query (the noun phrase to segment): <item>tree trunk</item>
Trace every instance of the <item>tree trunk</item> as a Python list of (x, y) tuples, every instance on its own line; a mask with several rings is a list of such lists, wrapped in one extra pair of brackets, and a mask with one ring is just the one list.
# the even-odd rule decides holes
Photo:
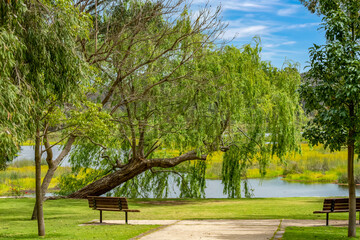
[(349, 198), (349, 210), (348, 233), (348, 237), (356, 237), (356, 193), (354, 175), (354, 161), (355, 139), (355, 124), (353, 119), (355, 115), (354, 111), (354, 107), (353, 103), (349, 105), (350, 128), (349, 126), (348, 141), (347, 145), (348, 149), (348, 176)]
[(349, 212), (348, 233), (348, 237), (356, 237), (356, 192), (355, 188), (354, 171), (354, 141), (351, 141), (348, 146), (348, 177), (349, 197)]
[(354, 176), (354, 143), (352, 143), (352, 144), (348, 146), (348, 177), (349, 197), (349, 213), (348, 232), (348, 237), (356, 237), (356, 194)]
[[(50, 183), (58, 167), (63, 159), (67, 156), (71, 149), (72, 145), (75, 141), (75, 137), (74, 136), (70, 136), (64, 148), (54, 162), (52, 159), (53, 157), (51, 152), (51, 155), (48, 151), (48, 155), (49, 159), (47, 158), (48, 167), (49, 167), (42, 184), (41, 187), (42, 200), (46, 199), (45, 198), (45, 195), (48, 189)], [(37, 204), (35, 204), (32, 215), (31, 220), (36, 220), (37, 218)], [(51, 146), (48, 144), (45, 144), (46, 149), (47, 148)]]
[(84, 187), (78, 191), (69, 195), (68, 198), (85, 198), (88, 196), (99, 196), (109, 191), (123, 183), (144, 172), (151, 168), (147, 164), (141, 161), (135, 161), (137, 162), (127, 164), (125, 167), (101, 178), (101, 179), (97, 180), (90, 184)]
[[(57, 168), (57, 165), (56, 167), (50, 168), (49, 168), (43, 181), (41, 187), (41, 200), (43, 201), (45, 199), (45, 195), (46, 193), (53, 176), (54, 176), (55, 172)], [(36, 220), (37, 218), (37, 204), (35, 204), (32, 215), (31, 220)]]
[(76, 192), (67, 196), (70, 198), (85, 198), (88, 196), (98, 196), (104, 194), (109, 191), (123, 183), (129, 180), (151, 168), (155, 167), (166, 168), (170, 168), (175, 166), (183, 162), (191, 160), (206, 160), (207, 155), (203, 155), (199, 156), (196, 151), (191, 151), (178, 156), (173, 158), (145, 159), (141, 159), (133, 160), (128, 164), (119, 170), (112, 173), (88, 185)]
[(36, 131), (35, 148), (35, 158), (36, 178), (36, 201), (37, 215), (38, 231), (38, 235), (41, 236), (45, 236), (45, 227), (44, 223), (43, 206), (43, 200), (41, 190), (41, 159), (40, 138), (40, 132), (38, 126)]

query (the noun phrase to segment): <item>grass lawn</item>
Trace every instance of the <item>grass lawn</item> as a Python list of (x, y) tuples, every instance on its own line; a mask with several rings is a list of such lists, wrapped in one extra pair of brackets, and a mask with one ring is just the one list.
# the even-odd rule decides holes
[[(45, 224), (46, 235), (45, 239), (108, 239), (129, 239), (158, 226), (121, 225), (79, 226), (79, 224), (85, 223), (98, 218), (99, 213), (88, 208), (86, 201), (78, 200), (55, 200), (51, 201), (46, 201), (44, 206)], [(38, 239), (37, 232), (37, 221), (29, 221), (35, 201), (34, 199), (23, 198), (25, 199), (0, 199), (0, 239)], [(109, 217), (106, 212), (103, 214), (105, 219), (119, 219), (119, 216), (123, 217), (123, 213)], [(133, 216), (129, 213), (131, 222)]]
[[(347, 228), (343, 227), (333, 227), (330, 226), (326, 227), (287, 227), (284, 235), (282, 239), (285, 240), (310, 240), (314, 239), (319, 240), (341, 240), (360, 239), (358, 238), (348, 238), (347, 235)], [(357, 234), (359, 234), (360, 228), (357, 228)]]
[[(323, 198), (274, 198), (272, 199), (214, 199), (192, 200), (147, 200), (141, 199), (129, 200), (129, 208), (140, 209), (141, 213), (129, 213), (130, 224), (132, 219), (144, 219), (148, 220), (173, 219), (321, 219), (325, 221), (325, 215), (314, 215), (312, 211), (321, 209)], [(78, 200), (61, 199), (46, 201), (44, 205), (46, 239), (129, 239), (158, 226), (121, 225), (81, 226), (78, 225), (99, 218), (99, 212), (89, 208), (86, 200)], [(36, 221), (29, 221), (35, 200), (28, 198), (20, 199), (0, 199), (0, 239), (37, 239), (37, 228)], [(286, 229), (284, 239), (292, 240), (301, 239), (346, 239), (346, 228), (321, 227), (315, 228), (296, 228), (292, 227)], [(104, 220), (124, 219), (124, 214), (116, 212), (103, 212)], [(347, 219), (347, 213), (342, 214), (332, 214), (330, 219)]]

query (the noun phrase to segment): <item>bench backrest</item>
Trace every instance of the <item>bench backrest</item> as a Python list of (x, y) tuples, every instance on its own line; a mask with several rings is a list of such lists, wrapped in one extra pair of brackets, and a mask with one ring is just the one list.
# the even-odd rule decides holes
[[(334, 198), (332, 199), (324, 199), (323, 210), (326, 211), (347, 210), (349, 209), (349, 199), (347, 198)], [(360, 210), (360, 198), (356, 198), (356, 209)]]
[(104, 197), (92, 196), (88, 196), (89, 207), (95, 209), (99, 208), (106, 209), (116, 209), (123, 210), (128, 209), (127, 199), (123, 197)]

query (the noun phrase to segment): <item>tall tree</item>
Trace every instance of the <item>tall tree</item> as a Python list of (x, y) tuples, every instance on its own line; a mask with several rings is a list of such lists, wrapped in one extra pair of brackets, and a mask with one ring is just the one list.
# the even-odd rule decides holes
[(356, 237), (356, 203), (354, 173), (354, 159), (355, 147), (359, 141), (359, 137), (360, 107), (359, 103), (360, 95), (360, 65), (359, 52), (360, 48), (359, 41), (359, 28), (360, 24), (359, 17), (360, 5), (359, 1), (322, 1), (314, 1), (311, 6), (323, 15), (323, 26), (326, 32), (326, 44), (321, 46), (315, 44), (310, 50), (310, 69), (304, 82), (301, 87), (301, 94), (305, 101), (306, 112), (315, 114), (314, 118), (310, 120), (303, 135), (314, 145), (322, 143), (333, 151), (338, 151), (342, 146), (346, 146), (348, 150), (348, 175), (349, 197), (349, 212), (348, 237)]
[[(23, 127), (27, 128), (27, 137), (33, 138), (35, 143), (36, 189), (36, 202), (38, 225), (38, 235), (45, 236), (45, 230), (43, 212), (43, 195), (41, 191), (41, 169), (40, 165), (42, 154), (49, 151), (50, 147), (47, 137), (49, 126), (49, 119), (57, 109), (61, 108), (68, 99), (74, 98), (74, 92), (78, 92), (78, 86), (82, 81), (84, 65), (81, 55), (76, 50), (76, 38), (87, 33), (82, 29), (86, 25), (86, 17), (79, 15), (77, 10), (67, 1), (44, 2), (40, 1), (0, 1), (3, 23), (9, 22), (4, 28), (3, 36), (9, 31), (21, 47), (10, 49), (7, 60), (11, 63), (9, 79), (16, 83), (18, 97), (26, 96), (23, 101), (31, 101), (26, 119), (23, 119)], [(10, 106), (16, 105), (16, 101), (12, 101)], [(8, 89), (12, 90), (12, 85), (8, 85)], [(43, 143), (46, 149), (41, 149)]]
[[(51, 146), (47, 145), (46, 150), (49, 169), (42, 183), (42, 195), (44, 195), (55, 172), (60, 163), (69, 152), (76, 138), (81, 142), (85, 139), (90, 140), (95, 136), (104, 136), (104, 134), (110, 134), (109, 130), (112, 125), (108, 116), (114, 112), (119, 106), (109, 106), (114, 102), (113, 98), (116, 93), (116, 89), (123, 83), (123, 79), (130, 75), (134, 76), (144, 68), (155, 62), (159, 63), (172, 56), (180, 53), (178, 46), (182, 44), (182, 49), (190, 49), (191, 44), (183, 44), (189, 39), (200, 32), (209, 30), (209, 35), (204, 41), (209, 44), (214, 34), (221, 34), (222, 26), (217, 19), (219, 8), (213, 14), (207, 7), (200, 11), (195, 28), (187, 32), (185, 27), (176, 29), (171, 28), (167, 22), (177, 23), (178, 27), (185, 24), (186, 19), (181, 19), (180, 15), (186, 7), (185, 0), (160, 0), (156, 1), (79, 1), (75, 5), (81, 11), (92, 16), (93, 25), (90, 29), (90, 38), (79, 36), (78, 42), (87, 61), (96, 74), (89, 82), (90, 88), (82, 88), (84, 93), (92, 103), (83, 98), (80, 104), (67, 104), (67, 107), (62, 109), (62, 115), (53, 117), (51, 112), (60, 113), (53, 109), (48, 113), (47, 122), (49, 126), (62, 126), (54, 130), (63, 132), (63, 139), (66, 143), (60, 155), (55, 159), (52, 153)], [(191, 55), (187, 56), (183, 52), (184, 59), (176, 64), (173, 60), (173, 70), (191, 60)], [(170, 77), (174, 74), (170, 72), (167, 79), (163, 76), (162, 81), (172, 81)], [(52, 134), (49, 127), (42, 130), (47, 135)], [(34, 207), (33, 220), (37, 214)], [(155, 68), (151, 71), (158, 71), (159, 68)], [(147, 71), (148, 76), (154, 73)], [(102, 139), (97, 139), (102, 143)], [(131, 96), (137, 98), (140, 96)]]
[[(77, 166), (100, 167), (106, 175), (69, 196), (75, 198), (85, 198), (89, 195), (101, 195), (126, 182), (130, 183), (125, 185), (121, 191), (129, 190), (132, 185), (129, 180), (135, 179), (140, 175), (140, 184), (155, 183), (144, 188), (153, 188), (160, 197), (170, 183), (167, 179), (168, 175), (179, 176), (178, 182), (184, 196), (201, 196), (203, 192), (205, 161), (209, 153), (219, 150), (226, 151), (223, 176), (226, 190), (230, 197), (240, 197), (239, 187), (241, 174), (255, 157), (264, 168), (271, 154), (281, 155), (296, 148), (297, 132), (297, 121), (301, 113), (298, 103), (298, 96), (296, 89), (300, 79), (297, 70), (293, 68), (277, 69), (261, 61), (259, 44), (247, 45), (241, 50), (233, 47), (217, 50), (210, 45), (203, 45), (205, 35), (197, 34), (176, 46), (172, 56), (164, 55), (165, 59), (147, 64), (139, 71), (133, 73), (122, 80), (113, 96), (111, 112), (116, 124), (112, 134), (105, 136), (97, 135), (78, 144), (72, 160)], [(156, 154), (156, 149), (179, 150), (179, 155), (172, 156)], [(191, 25), (186, 22), (173, 28), (191, 31)], [(139, 51), (142, 57), (134, 57), (135, 60), (144, 61), (149, 53)], [(186, 56), (191, 56), (191, 60), (179, 65)], [(186, 168), (180, 167), (190, 161), (194, 161)], [(170, 36), (177, 40), (178, 32)], [(192, 48), (182, 48), (183, 44), (186, 44)], [(271, 138), (267, 139), (267, 133), (271, 133)], [(140, 187), (135, 185), (135, 192)]]
[(31, 105), (30, 99), (22, 89), (23, 85), (22, 86), (23, 81), (14, 69), (16, 69), (16, 55), (22, 51), (24, 47), (18, 40), (15, 33), (18, 27), (14, 19), (16, 19), (17, 12), (9, 8), (2, 1), (0, 4), (0, 45), (2, 46), (0, 49), (0, 69), (2, 69), (1, 73), (0, 90), (0, 143), (0, 170), (5, 169), (8, 162), (12, 160), (16, 153), (18, 152), (20, 143), (26, 139), (28, 132), (26, 126), (26, 115), (29, 114), (29, 109)]

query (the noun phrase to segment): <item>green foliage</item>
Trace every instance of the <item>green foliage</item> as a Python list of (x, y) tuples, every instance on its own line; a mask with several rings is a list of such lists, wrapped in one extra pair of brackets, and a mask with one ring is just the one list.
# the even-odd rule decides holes
[[(241, 161), (242, 164), (240, 166), (240, 159), (238, 158), (242, 155), (239, 155), (239, 151), (234, 151), (235, 147), (231, 147), (230, 150), (225, 153), (224, 158), (222, 172), (222, 176), (224, 187), (224, 194), (228, 193), (229, 197), (233, 198), (236, 197), (240, 197), (241, 195), (240, 183), (241, 177), (242, 176), (241, 171), (244, 172), (245, 168), (246, 161)], [(233, 181), (236, 180), (238, 181)]]
[[(303, 135), (313, 146), (322, 143), (332, 151), (339, 151), (343, 145), (348, 147), (348, 176), (349, 194), (350, 202), (354, 202), (356, 197), (354, 175), (354, 160), (355, 146), (359, 144), (360, 105), (358, 100), (360, 97), (360, 59), (358, 54), (360, 49), (359, 38), (360, 21), (359, 17), (360, 5), (359, 1), (350, 0), (341, 2), (331, 1), (323, 1), (320, 7), (321, 13), (325, 15), (323, 19), (323, 26), (326, 32), (326, 44), (322, 46), (314, 45), (310, 50), (310, 69), (307, 75), (308, 79), (302, 84), (300, 91), (302, 96), (305, 100), (305, 106), (307, 113), (314, 113), (314, 118), (309, 121)], [(348, 237), (356, 237), (356, 210), (354, 204), (350, 206), (349, 213)]]
[(90, 183), (103, 176), (104, 176), (104, 172), (103, 171), (88, 169), (89, 170), (81, 169), (79, 171), (70, 173), (70, 172), (63, 174), (59, 177), (58, 182), (59, 182), (57, 186), (60, 190), (55, 194), (62, 196), (66, 196), (80, 189)]
[[(228, 86), (227, 90), (220, 93), (221, 101), (219, 105), (223, 107), (224, 112), (229, 111), (232, 123), (225, 133), (223, 141), (227, 141), (230, 148), (224, 155), (222, 178), (225, 187), (224, 191), (232, 197), (241, 197), (240, 184), (241, 177), (245, 175), (247, 168), (252, 165), (252, 161), (257, 161), (262, 176), (264, 176), (271, 156), (276, 155), (282, 159), (288, 151), (298, 151), (299, 127), (298, 121), (302, 121), (302, 112), (298, 104), (299, 98), (296, 90), (300, 80), (297, 70), (289, 66), (280, 71), (269, 64), (260, 61), (260, 46), (256, 43), (253, 47), (249, 45), (245, 46), (242, 52), (238, 49), (229, 47), (222, 53), (225, 63), (219, 65), (226, 69), (223, 77), (224, 85)], [(266, 136), (270, 134), (270, 139)]]
[[(285, 152), (297, 150), (299, 124), (302, 120), (302, 114), (296, 89), (301, 79), (294, 65), (280, 70), (261, 60), (260, 56), (261, 50), (260, 43), (256, 38), (253, 45), (247, 45), (240, 49), (228, 46), (222, 49), (215, 46), (214, 41), (223, 28), (218, 15), (219, 9), (213, 13), (208, 9), (199, 12), (203, 15), (195, 19), (187, 7), (181, 4), (171, 3), (168, 9), (157, 3), (137, 1), (122, 1), (106, 9), (97, 20), (99, 30), (93, 39), (83, 46), (89, 56), (89, 61), (97, 63), (98, 72), (92, 87), (98, 94), (92, 98), (93, 103), (102, 103), (102, 112), (110, 114), (110, 118), (99, 116), (94, 120), (81, 112), (78, 117), (80, 125), (77, 146), (71, 158), (75, 168), (92, 167), (110, 172), (121, 171), (124, 165), (147, 161), (149, 172), (145, 173), (120, 187), (120, 193), (135, 197), (140, 191), (146, 195), (151, 190), (155, 196), (166, 196), (169, 182), (166, 178), (171, 177), (180, 188), (184, 197), (199, 197), (203, 195), (205, 163), (184, 164), (175, 157), (194, 151), (197, 155), (188, 161), (196, 160), (221, 149), (226, 150), (236, 145), (239, 151), (229, 155), (234, 159), (226, 159), (223, 177), (231, 197), (239, 197), (241, 172), (255, 158), (259, 163), (263, 175), (269, 159), (273, 155), (284, 156)], [(159, 156), (157, 149), (179, 152), (174, 156)], [(158, 165), (171, 166), (182, 164), (165, 172), (161, 172)], [(152, 165), (154, 159), (161, 160), (163, 164)]]
[(22, 91), (24, 89), (18, 84), (22, 80), (17, 71), (20, 66), (17, 60), (18, 56), (22, 54), (25, 49), (23, 42), (19, 41), (19, 38), (16, 33), (22, 27), (17, 24), (18, 18), (22, 18), (27, 9), (22, 1), (12, 1), (8, 3), (5, 1), (1, 1), (0, 4), (0, 65), (1, 72), (0, 91), (0, 101), (1, 105), (0, 110), (0, 169), (5, 168), (7, 162), (11, 161), (19, 149), (19, 144), (26, 139), (27, 132), (26, 125), (24, 124), (31, 105), (31, 102), (26, 93)]
[[(1, 92), (0, 101), (3, 104), (0, 111), (0, 138), (1, 142), (0, 151), (0, 165), (4, 167), (5, 161), (11, 161), (18, 149), (19, 144), (29, 138), (33, 137), (35, 125), (41, 119), (41, 125), (51, 121), (50, 114), (54, 118), (54, 113), (59, 113), (59, 109), (63, 109), (64, 100), (74, 99), (74, 93), (79, 93), (77, 85), (85, 83), (84, 79), (88, 69), (77, 49), (78, 45), (77, 40), (88, 35), (89, 20), (87, 15), (81, 14), (73, 7), (71, 1), (56, 1), (52, 2), (38, 1), (33, 3), (21, 1), (0, 1), (0, 16), (0, 59), (1, 77), (0, 88)], [(56, 123), (49, 124), (57, 127), (61, 118), (58, 114)], [(50, 117), (45, 120), (45, 116)]]
[[(347, 174), (345, 171), (338, 174), (338, 183), (342, 184), (346, 184), (348, 183), (348, 179)], [(360, 169), (358, 168), (356, 168), (354, 172), (355, 183), (358, 184), (360, 184)]]
[(353, 35), (354, 31), (358, 28), (359, 20), (351, 15), (352, 12), (357, 11), (353, 5), (344, 5), (348, 9), (343, 10), (338, 6), (337, 8), (328, 10), (324, 18), (324, 28), (326, 31), (327, 44), (322, 46), (314, 45), (310, 50), (310, 69), (307, 76), (307, 80), (301, 85), (300, 93), (305, 100), (305, 108), (308, 113), (316, 113), (315, 117), (309, 122), (304, 133), (304, 137), (308, 138), (313, 145), (323, 143), (333, 151), (340, 150), (341, 146), (347, 145), (349, 140), (357, 140), (357, 133), (349, 139), (348, 136), (350, 129), (357, 129), (359, 121), (359, 105), (357, 100), (360, 96), (359, 77), (360, 61), (356, 53), (360, 51), (360, 46), (358, 42), (359, 35)]

